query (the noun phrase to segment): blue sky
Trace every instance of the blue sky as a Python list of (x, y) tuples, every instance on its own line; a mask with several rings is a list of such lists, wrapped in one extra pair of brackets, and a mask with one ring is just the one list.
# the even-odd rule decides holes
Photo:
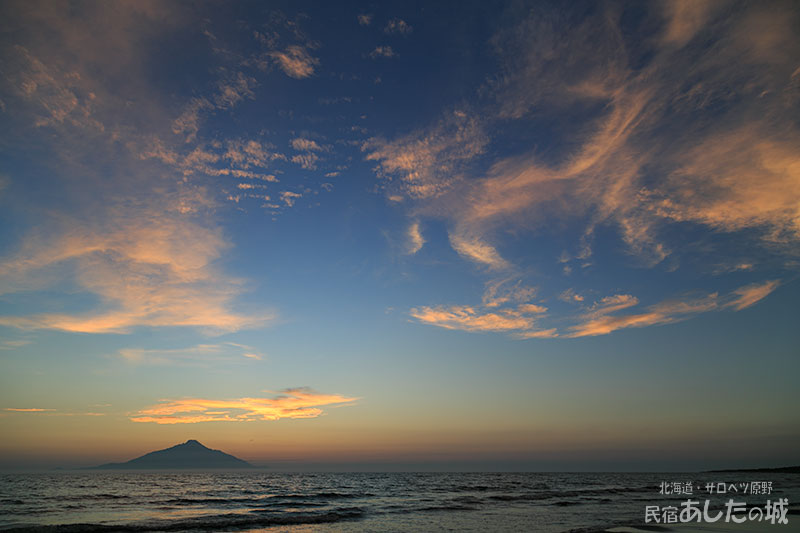
[(800, 45), (797, 6), (783, 2), (547, 3), (321, 3), (5, 2), (0, 76), (0, 366), (0, 426), (9, 438), (0, 448), (2, 465), (86, 464), (118, 459), (192, 438), (264, 464), (465, 465), (547, 469), (705, 468), (798, 462), (797, 315), (800, 220)]

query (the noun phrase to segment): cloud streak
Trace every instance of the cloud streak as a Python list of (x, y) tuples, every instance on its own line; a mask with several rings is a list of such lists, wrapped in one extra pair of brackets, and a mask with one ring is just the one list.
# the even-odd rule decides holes
[(486, 266), (494, 270), (501, 270), (510, 267), (509, 263), (501, 257), (495, 248), (477, 238), (455, 234), (450, 234), (450, 243), (454, 250), (467, 259)]
[(599, 306), (584, 317), (585, 321), (569, 328), (571, 332), (568, 337), (579, 337), (605, 335), (617, 330), (634, 327), (641, 327), (671, 323), (686, 319), (693, 315), (712, 310), (718, 308), (718, 296), (715, 292), (706, 296), (691, 300), (676, 300), (663, 302), (649, 307), (646, 312), (626, 315), (612, 315), (611, 313), (634, 306), (639, 303), (637, 299), (628, 295), (613, 297), (608, 302), (601, 302)]
[(745, 309), (755, 304), (763, 299), (775, 290), (781, 284), (776, 280), (772, 280), (761, 283), (758, 283), (739, 288), (733, 291), (734, 299), (726, 305), (737, 311)]
[(410, 314), (413, 318), (422, 323), (447, 329), (474, 332), (511, 332), (519, 336), (526, 338), (555, 336), (555, 329), (544, 330), (537, 327), (537, 315), (545, 314), (548, 308), (533, 304), (523, 304), (513, 308), (507, 308), (496, 310), (483, 310), (470, 306), (426, 306), (411, 309)]
[(635, 328), (679, 322), (701, 313), (729, 308), (739, 311), (752, 306), (767, 296), (779, 286), (777, 279), (765, 282), (753, 284), (736, 289), (723, 298), (716, 293), (711, 293), (699, 298), (668, 300), (648, 307), (645, 312), (621, 315), (613, 313), (636, 306), (639, 302), (637, 298), (629, 295), (617, 295), (605, 298), (593, 305), (590, 311), (582, 317), (581, 322), (569, 328), (570, 332), (566, 337), (578, 337), (604, 335), (620, 329)]
[(242, 362), (249, 360), (263, 360), (264, 354), (250, 346), (228, 342), (217, 344), (201, 344), (185, 348), (167, 349), (156, 349), (126, 348), (118, 350), (118, 355), (128, 363), (136, 365), (199, 365), (223, 362), (227, 363)]
[(164, 424), (185, 424), (205, 422), (237, 422), (270, 421), (285, 419), (315, 418), (324, 414), (322, 407), (352, 405), (358, 398), (344, 396), (336, 394), (322, 394), (307, 388), (296, 388), (283, 390), (281, 395), (270, 398), (243, 398), (228, 400), (218, 400), (198, 398), (175, 400), (165, 400), (151, 407), (143, 409), (131, 415), (130, 419), (134, 422)]

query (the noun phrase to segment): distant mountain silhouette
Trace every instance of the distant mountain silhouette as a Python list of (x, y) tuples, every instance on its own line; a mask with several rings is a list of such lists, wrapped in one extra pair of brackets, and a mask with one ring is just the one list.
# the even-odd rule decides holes
[(209, 449), (196, 440), (189, 440), (184, 443), (165, 449), (149, 453), (124, 463), (110, 463), (94, 467), (91, 469), (156, 469), (160, 470), (167, 469), (230, 469), (253, 468), (251, 464), (221, 451)]

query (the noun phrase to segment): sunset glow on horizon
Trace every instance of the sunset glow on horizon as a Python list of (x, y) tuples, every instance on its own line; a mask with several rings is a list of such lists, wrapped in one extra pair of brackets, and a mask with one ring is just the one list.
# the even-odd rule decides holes
[(677, 470), (800, 464), (800, 390), (793, 379), (800, 371), (800, 7), (789, 2), (469, 2), (407, 3), (79, 1), (8, 1), (0, 4), (4, 28), (0, 61), (0, 409), (0, 469), (83, 466), (125, 460), (192, 439), (260, 465), (353, 469)]

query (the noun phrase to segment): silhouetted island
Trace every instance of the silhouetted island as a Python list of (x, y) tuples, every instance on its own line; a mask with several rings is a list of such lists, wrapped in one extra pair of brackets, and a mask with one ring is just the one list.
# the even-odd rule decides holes
[(180, 469), (231, 469), (254, 468), (247, 462), (218, 450), (209, 449), (196, 440), (189, 440), (184, 443), (165, 449), (152, 452), (123, 463), (110, 463), (94, 467), (91, 469), (128, 469), (151, 470)]

